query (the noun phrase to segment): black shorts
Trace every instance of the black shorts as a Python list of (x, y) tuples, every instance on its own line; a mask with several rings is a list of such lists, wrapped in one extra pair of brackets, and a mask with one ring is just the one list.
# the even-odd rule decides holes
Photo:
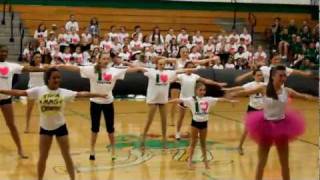
[(252, 107), (249, 105), (248, 104), (247, 112), (260, 111), (259, 109), (256, 109)]
[(95, 133), (98, 133), (100, 128), (100, 124), (101, 114), (103, 113), (105, 121), (106, 128), (108, 133), (114, 133), (115, 129), (114, 128), (114, 108), (113, 103), (109, 104), (99, 104), (92, 102), (90, 102), (90, 106), (91, 124), (91, 131)]
[(202, 129), (206, 129), (208, 125), (208, 121), (203, 122), (199, 122), (192, 120), (191, 125), (191, 126), (201, 130)]
[(181, 84), (177, 82), (173, 82), (170, 84), (170, 88), (168, 89), (176, 89), (181, 90)]
[(10, 104), (12, 104), (12, 98), (10, 98), (6, 99), (0, 100), (0, 106)]
[(40, 135), (56, 136), (59, 137), (63, 136), (68, 135), (68, 132), (66, 124), (65, 124), (60, 127), (54, 130), (46, 130), (41, 127), (40, 128)]

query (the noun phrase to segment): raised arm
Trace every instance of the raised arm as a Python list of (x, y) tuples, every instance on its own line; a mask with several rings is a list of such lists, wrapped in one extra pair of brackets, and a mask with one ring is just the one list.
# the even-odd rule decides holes
[(302, 93), (300, 93), (290, 88), (286, 88), (288, 92), (288, 93), (291, 97), (303, 99), (313, 101), (318, 101), (319, 97), (316, 97), (308, 94)]
[(27, 96), (27, 94), (26, 90), (21, 90), (13, 89), (11, 90), (0, 90), (0, 94), (3, 94), (13, 96)]
[(80, 91), (82, 92), (78, 92), (76, 96), (78, 98), (94, 98), (96, 97), (105, 98), (109, 95), (105, 94), (93, 93), (85, 91)]
[(198, 80), (203, 83), (205, 84), (219, 86), (219, 87), (223, 87), (227, 85), (227, 83), (219, 82), (214, 81), (210, 79), (200, 77)]
[(135, 72), (142, 72), (143, 73), (147, 71), (144, 67), (136, 66), (132, 65), (134, 66), (130, 66), (127, 70), (128, 73)]

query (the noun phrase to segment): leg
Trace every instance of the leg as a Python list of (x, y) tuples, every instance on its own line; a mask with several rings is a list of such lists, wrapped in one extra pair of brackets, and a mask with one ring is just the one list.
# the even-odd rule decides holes
[(271, 144), (269, 145), (259, 145), (258, 150), (258, 163), (256, 171), (256, 180), (262, 180), (263, 176), (264, 169), (267, 162), (268, 155), (271, 145)]
[(290, 180), (290, 176), (289, 161), (289, 146), (287, 140), (286, 142), (278, 143), (276, 143), (276, 147), (279, 155), (279, 158), (281, 166), (281, 171), (283, 180)]
[(34, 100), (28, 100), (27, 103), (26, 118), (26, 127), (24, 132), (27, 133), (29, 133), (30, 129), (30, 123), (32, 112), (35, 102)]
[(288, 46), (289, 46), (288, 42), (284, 42), (284, 56), (288, 57)]
[(4, 104), (6, 105), (2, 105), (1, 108), (4, 118), (6, 122), (7, 127), (9, 128), (10, 132), (15, 144), (16, 144), (18, 150), (18, 154), (20, 157), (21, 158), (27, 158), (24, 153), (22, 147), (20, 137), (16, 126), (15, 123), (14, 117), (12, 104)]
[(105, 119), (106, 128), (108, 133), (108, 137), (110, 142), (112, 155), (112, 160), (115, 160), (115, 146), (114, 129), (114, 107), (112, 102), (111, 104), (107, 104), (103, 105), (103, 111)]
[(153, 104), (149, 104), (148, 117), (146, 124), (144, 128), (144, 130), (142, 136), (142, 144), (141, 144), (144, 149), (144, 144), (146, 136), (147, 133), (154, 118), (157, 106), (158, 105)]
[(163, 105), (159, 105), (160, 119), (161, 119), (162, 131), (163, 144), (164, 148), (167, 148), (166, 143), (166, 136), (167, 124), (166, 126), (167, 122), (167, 113), (166, 106), (165, 104)]
[(279, 53), (282, 57), (283, 55), (283, 51), (282, 50), (283, 44), (282, 40), (280, 43), (279, 41), (278, 47)]
[(184, 107), (180, 107), (179, 105), (179, 113), (177, 125), (176, 134), (176, 139), (178, 139), (179, 141), (180, 137), (180, 132), (182, 125), (186, 110)]
[(240, 142), (238, 148), (239, 153), (240, 155), (244, 155), (243, 149), (243, 145), (245, 140), (247, 136), (247, 132), (248, 133), (246, 129), (245, 129), (241, 137)]
[(52, 142), (53, 137), (48, 135), (40, 135), (39, 152), (39, 158), (37, 166), (38, 174), (38, 180), (42, 180), (43, 178), (46, 167), (46, 163), (48, 156), (49, 152)]
[(197, 142), (198, 136), (198, 129), (194, 127), (191, 127), (191, 140), (189, 148), (189, 154), (188, 165), (189, 169), (194, 169), (193, 162), (192, 164), (192, 159), (194, 152), (195, 147)]
[[(177, 103), (172, 103), (170, 114), (170, 124), (168, 125), (173, 126), (174, 126), (175, 122), (175, 116), (177, 108)], [(174, 99), (179, 98), (180, 92), (180, 90), (175, 88), (174, 88), (170, 90), (170, 95), (171, 99)]]
[(70, 151), (68, 135), (64, 135), (66, 136), (61, 136), (56, 138), (62, 154), (64, 160), (66, 165), (67, 170), (71, 180), (74, 180), (75, 178), (75, 174), (73, 162), (70, 153)]
[(203, 161), (205, 165), (206, 170), (207, 169), (210, 169), (209, 164), (207, 159), (206, 148), (206, 142), (207, 132), (207, 128), (203, 129), (201, 129), (200, 132), (200, 139), (201, 149), (203, 156)]
[(91, 102), (90, 105), (91, 124), (91, 141), (90, 146), (91, 144), (90, 153), (90, 160), (95, 160), (95, 146), (99, 130), (100, 125), (101, 111), (102, 111), (101, 106), (100, 104), (97, 104), (93, 102)]

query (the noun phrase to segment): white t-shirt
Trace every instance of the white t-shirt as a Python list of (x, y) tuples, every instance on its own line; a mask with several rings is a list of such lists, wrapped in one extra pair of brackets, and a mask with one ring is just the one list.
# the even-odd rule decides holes
[[(6, 90), (11, 90), (12, 88), (12, 83), (13, 75), (16, 74), (20, 74), (24, 67), (18, 64), (6, 62), (0, 62), (0, 81), (1, 89)], [(10, 98), (11, 96), (0, 94), (0, 100), (2, 100)]]
[(205, 122), (209, 120), (209, 111), (211, 106), (216, 104), (216, 103), (218, 100), (218, 98), (208, 97), (201, 97), (203, 98), (196, 97), (196, 101), (194, 98), (195, 97), (189, 97), (187, 98), (181, 98), (182, 102), (183, 100), (184, 105), (191, 109), (192, 113), (192, 117), (194, 121), (199, 122)]
[(127, 69), (120, 69), (112, 67), (107, 68), (101, 70), (101, 74), (95, 72), (95, 67), (93, 66), (83, 66), (85, 67), (80, 67), (80, 73), (82, 78), (88, 78), (90, 82), (90, 92), (95, 93), (105, 93), (109, 95), (105, 98), (91, 98), (90, 101), (91, 101), (98, 104), (109, 104), (113, 102), (114, 98), (112, 92), (112, 91), (117, 80), (121, 80), (124, 79)]
[(181, 85), (181, 87), (180, 98), (184, 98), (191, 97), (195, 95), (194, 93), (195, 91), (195, 86), (198, 79), (199, 81), (200, 76), (196, 74), (186, 75), (188, 74), (179, 74), (178, 76), (177, 74), (177, 79), (178, 79)]
[(278, 94), (278, 100), (268, 97), (265, 96), (263, 99), (264, 103), (264, 116), (266, 120), (271, 120), (269, 121), (276, 120), (281, 120), (285, 118), (285, 112), (286, 106), (288, 99), (288, 94), (286, 89), (285, 88), (283, 86), (280, 94)]
[(217, 65), (219, 64), (215, 64), (213, 67), (213, 69), (221, 69), (219, 70), (224, 69), (223, 65), (221, 64)]
[(29, 80), (28, 87), (30, 88), (35, 87), (39, 87), (44, 85), (44, 72), (30, 72), (29, 75)]
[[(261, 66), (260, 69), (262, 72), (264, 78), (264, 82), (267, 83), (268, 83), (270, 74), (271, 67), (269, 66)], [(286, 67), (286, 72), (287, 76), (290, 76), (293, 71), (293, 69)]]
[(77, 21), (68, 21), (65, 26), (65, 28), (67, 31), (71, 31), (73, 29), (77, 31), (79, 31), (79, 25)]
[(105, 40), (101, 41), (100, 46), (100, 49), (101, 47), (104, 51), (108, 52), (111, 51), (111, 50), (113, 46), (113, 45), (112, 41), (108, 41)]
[(35, 87), (27, 90), (28, 98), (33, 99), (38, 101), (40, 114), (40, 125), (43, 129), (48, 130), (53, 130), (57, 129), (65, 124), (64, 112), (65, 102), (71, 101), (76, 97), (77, 93), (77, 92), (61, 88), (60, 88), (56, 90), (51, 90), (46, 86), (43, 86), (39, 87)]
[[(263, 94), (259, 93), (255, 94), (253, 94), (249, 96), (249, 106), (251, 106), (251, 107), (259, 110), (263, 109)], [(259, 82), (254, 81), (247, 83), (241, 86), (245, 89), (251, 89), (258, 86), (259, 85), (266, 84), (263, 82)]]
[(161, 71), (153, 69), (150, 69), (146, 68), (147, 72), (143, 74), (148, 77), (147, 97), (146, 100), (147, 100), (147, 104), (165, 104), (168, 102), (169, 88), (171, 82), (175, 79), (176, 75), (176, 71), (168, 70)]
[(188, 41), (189, 35), (187, 34), (180, 34), (182, 33), (178, 34), (177, 38), (177, 42), (180, 44), (184, 44), (184, 45), (188, 44), (189, 40)]
[(225, 65), (225, 69), (234, 69), (235, 67), (236, 66), (232, 63), (226, 63)]
[(165, 37), (165, 43), (170, 43), (170, 42), (174, 37), (176, 40), (176, 35), (167, 34)]

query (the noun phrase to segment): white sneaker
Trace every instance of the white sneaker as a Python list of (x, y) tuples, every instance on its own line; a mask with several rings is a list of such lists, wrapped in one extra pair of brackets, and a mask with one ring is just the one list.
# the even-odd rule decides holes
[(177, 132), (175, 136), (176, 140), (180, 140), (181, 136), (180, 137), (180, 133)]

